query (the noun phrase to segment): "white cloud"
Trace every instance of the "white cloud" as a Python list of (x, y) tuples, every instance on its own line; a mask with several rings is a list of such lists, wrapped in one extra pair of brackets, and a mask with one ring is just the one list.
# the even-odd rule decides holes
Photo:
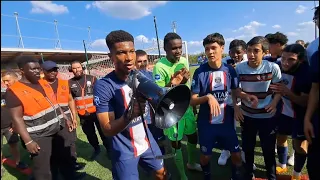
[(53, 1), (31, 1), (32, 6), (31, 13), (42, 14), (46, 13), (55, 14), (55, 15), (67, 13), (69, 12), (67, 7), (63, 5), (60, 5), (56, 4), (51, 2)]
[(300, 35), (296, 32), (287, 32), (286, 34), (289, 36), (293, 36), (294, 37)]
[(92, 7), (96, 8), (100, 11), (107, 14), (117, 18), (135, 20), (133, 19), (138, 19), (149, 15), (153, 12), (151, 12), (152, 9), (162, 5), (166, 4), (166, 1), (96, 1), (92, 3)]
[(307, 8), (308, 7), (302, 6), (304, 5), (299, 5), (295, 12), (298, 14), (300, 14), (304, 13)]
[(257, 28), (267, 25), (256, 21), (251, 21), (251, 22), (244, 26), (232, 31), (233, 32), (243, 32), (243, 36), (251, 36), (249, 37), (257, 36), (257, 29), (259, 29)]
[(139, 42), (144, 43), (148, 43), (149, 41), (149, 40), (146, 36), (142, 35), (138, 35), (135, 39)]
[[(306, 42), (310, 42), (314, 40), (315, 38), (315, 25), (313, 21), (305, 21), (307, 22), (302, 22), (297, 24), (297, 27), (296, 32), (299, 36), (299, 39), (303, 39)], [(293, 42), (296, 40), (292, 39), (292, 43)], [(317, 29), (318, 33), (319, 35), (319, 29)]]
[(298, 24), (299, 27), (304, 28), (311, 26), (314, 26), (316, 24), (312, 21), (306, 21), (308, 22), (303, 22)]
[(88, 9), (92, 8), (91, 7), (91, 4), (86, 4), (85, 8)]
[(272, 28), (276, 29), (280, 29), (282, 27), (280, 25), (276, 24), (277, 25), (273, 25)]
[(91, 44), (91, 47), (94, 48), (107, 48), (107, 46), (105, 40), (106, 39), (96, 39), (98, 40), (94, 40)]
[(191, 41), (187, 42), (188, 46), (202, 46), (203, 45), (203, 41), (202, 40), (200, 41)]

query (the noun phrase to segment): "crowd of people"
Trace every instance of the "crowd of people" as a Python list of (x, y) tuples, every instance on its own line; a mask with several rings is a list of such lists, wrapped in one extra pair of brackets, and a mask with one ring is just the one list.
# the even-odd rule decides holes
[[(292, 180), (301, 180), (301, 171), (306, 163), (310, 180), (320, 180), (317, 165), (320, 161), (319, 120), (319, 39), (312, 41), (306, 50), (300, 40), (293, 44), (288, 44), (287, 36), (279, 32), (254, 37), (247, 42), (236, 39), (231, 42), (229, 48), (229, 57), (222, 59), (225, 46), (224, 37), (219, 33), (208, 34), (203, 40), (204, 52), (207, 60), (200, 65), (191, 76), (187, 60), (182, 55), (182, 38), (176, 33), (167, 33), (164, 39), (164, 48), (166, 55), (155, 64), (152, 72), (147, 70), (148, 58), (146, 51), (135, 49), (133, 36), (126, 31), (119, 30), (108, 33), (106, 43), (110, 51), (109, 55), (116, 69), (99, 79), (84, 73), (85, 68), (77, 61), (71, 62), (69, 70), (75, 75), (70, 81), (57, 78), (59, 68), (55, 62), (49, 61), (42, 63), (30, 56), (20, 56), (15, 59), (21, 74), (20, 81), (14, 72), (8, 71), (2, 74), (2, 80), (8, 88), (1, 98), (1, 135), (6, 137), (18, 169), (23, 169), (29, 167), (21, 161), (18, 148), (19, 136), (23, 147), (29, 152), (32, 163), (32, 179), (39, 180), (63, 179), (81, 179), (86, 176), (86, 172), (77, 172), (86, 166), (77, 162), (76, 133), (79, 117), (81, 127), (93, 149), (91, 160), (95, 160), (101, 152), (96, 131), (97, 129), (112, 165), (112, 175), (114, 180), (139, 180), (138, 166), (142, 167), (149, 175), (159, 180), (172, 179), (171, 170), (165, 167), (163, 158), (157, 158), (167, 154), (166, 140), (174, 153), (173, 158), (181, 180), (189, 179), (184, 169), (202, 172), (204, 180), (211, 179), (210, 163), (213, 148), (223, 149), (217, 164), (225, 165), (228, 158), (231, 157), (232, 180), (254, 180), (254, 163), (256, 138), (259, 134), (266, 170), (266, 175), (269, 180), (276, 180), (276, 175), (288, 172), (287, 163), (293, 165)], [(131, 89), (127, 83), (128, 76), (135, 68), (160, 87), (171, 87), (180, 85), (189, 86), (191, 93), (190, 107), (176, 125), (163, 130), (154, 125), (154, 109), (145, 99)], [(294, 152), (292, 156), (293, 162), (289, 163), (287, 159), (288, 151), (287, 137), (292, 135)], [(185, 134), (187, 138), (187, 164), (184, 163), (181, 147), (181, 141)], [(240, 122), (242, 144), (239, 143), (236, 130), (236, 122)], [(319, 22), (319, 11), (318, 6), (313, 17), (317, 27)], [(198, 150), (196, 144), (200, 144), (200, 158), (196, 156)], [(1, 165), (1, 176), (5, 171)], [(278, 163), (276, 159), (276, 150), (278, 155)], [(44, 76), (40, 77), (42, 71)]]

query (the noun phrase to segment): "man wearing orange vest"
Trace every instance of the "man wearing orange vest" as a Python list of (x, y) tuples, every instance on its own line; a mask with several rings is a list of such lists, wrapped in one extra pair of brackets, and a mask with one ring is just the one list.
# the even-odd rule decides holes
[(56, 94), (57, 100), (62, 110), (68, 118), (72, 120), (73, 124), (73, 131), (69, 132), (68, 131), (66, 135), (67, 139), (66, 140), (71, 149), (71, 156), (73, 157), (73, 161), (75, 164), (75, 169), (78, 170), (82, 170), (85, 166), (81, 164), (76, 162), (77, 158), (76, 148), (76, 144), (77, 135), (76, 137), (77, 119), (77, 113), (74, 100), (70, 92), (68, 80), (64, 80), (60, 79), (57, 78), (58, 73), (58, 69), (59, 69), (56, 63), (52, 61), (46, 61), (40, 66), (42, 66), (44, 78), (43, 76), (44, 81), (45, 79), (50, 84), (55, 94)]
[(64, 114), (60, 107), (53, 90), (47, 81), (39, 81), (40, 77), (40, 66), (37, 60), (29, 56), (21, 56), (16, 59), (17, 63), (22, 75), (21, 80), (16, 82), (8, 88), (6, 96), (6, 104), (9, 109), (13, 119), (12, 121), (16, 131), (20, 136), (23, 141), (23, 145), (28, 151), (33, 162), (33, 176), (35, 180), (50, 180), (58, 178), (58, 169), (64, 178), (65, 179), (76, 179), (74, 165), (71, 158), (70, 147), (66, 147), (64, 141), (64, 131), (72, 131), (73, 127), (71, 122)]
[(93, 104), (93, 88), (94, 84), (97, 79), (93, 76), (82, 73), (85, 69), (78, 60), (71, 63), (69, 71), (74, 73), (74, 77), (69, 80), (69, 84), (71, 93), (75, 101), (76, 106), (81, 125), (83, 131), (86, 135), (89, 142), (94, 149), (94, 151), (90, 159), (93, 160), (99, 155), (101, 151), (99, 145), (98, 138), (95, 132), (95, 125), (97, 128), (99, 133), (105, 147), (107, 151), (108, 158), (110, 158), (110, 150), (111, 138), (104, 136), (102, 131), (98, 120), (96, 114), (96, 108)]

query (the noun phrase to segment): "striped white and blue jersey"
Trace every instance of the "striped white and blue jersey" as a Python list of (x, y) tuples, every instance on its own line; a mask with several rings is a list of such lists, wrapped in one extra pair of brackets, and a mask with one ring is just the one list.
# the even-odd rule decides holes
[(253, 95), (257, 96), (258, 100), (258, 106), (255, 108), (251, 106), (251, 104), (246, 101), (241, 101), (241, 108), (244, 115), (253, 118), (272, 118), (275, 114), (268, 113), (265, 109), (267, 105), (271, 104), (272, 98), (272, 92), (269, 88), (271, 83), (277, 83), (281, 81), (281, 71), (279, 67), (276, 63), (270, 62), (266, 60), (263, 60), (260, 66), (256, 68), (252, 68), (246, 63), (241, 63), (236, 66), (236, 71), (239, 77), (239, 81), (240, 85), (239, 85), (243, 92)]

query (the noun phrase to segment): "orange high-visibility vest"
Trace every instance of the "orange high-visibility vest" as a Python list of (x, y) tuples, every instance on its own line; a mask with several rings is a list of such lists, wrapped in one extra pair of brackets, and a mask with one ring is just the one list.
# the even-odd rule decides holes
[[(71, 112), (69, 106), (69, 97), (70, 93), (68, 80), (57, 79), (58, 81), (57, 92), (55, 97), (57, 102), (61, 108), (65, 115), (67, 115), (67, 117), (71, 118)], [(43, 79), (40, 79), (39, 82), (41, 84), (46, 83), (47, 81)]]
[[(89, 114), (97, 112), (96, 111), (96, 108), (93, 103), (93, 95), (89, 95), (85, 94), (86, 82), (86, 74), (85, 77), (83, 88), (79, 83), (79, 85), (81, 89), (81, 97), (76, 97), (74, 98), (78, 114), (81, 115), (85, 115), (86, 110)], [(93, 85), (94, 79), (92, 76), (92, 87)]]
[(46, 97), (40, 92), (20, 82), (16, 82), (9, 88), (17, 97), (21, 102), (23, 107), (23, 118), (27, 127), (27, 131), (31, 134), (37, 133), (43, 131), (47, 129), (60, 129), (60, 121), (63, 117), (60, 110), (59, 111), (59, 106), (56, 100), (55, 95), (51, 87), (46, 80), (40, 83), (45, 92)]

